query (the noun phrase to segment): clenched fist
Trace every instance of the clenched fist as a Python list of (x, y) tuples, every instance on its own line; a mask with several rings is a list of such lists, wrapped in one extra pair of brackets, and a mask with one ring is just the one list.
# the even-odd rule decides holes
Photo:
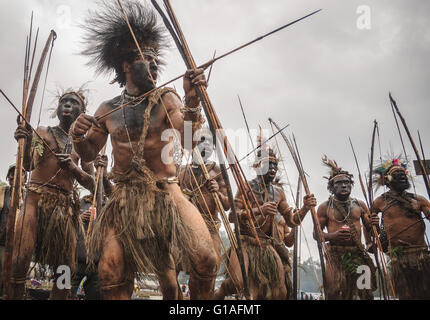
[(267, 216), (268, 215), (275, 216), (277, 212), (277, 203), (275, 202), (265, 202), (261, 207), (263, 214)]
[(316, 197), (315, 199), (314, 194), (312, 194), (304, 196), (303, 203), (304, 204), (303, 206), (305, 210), (309, 210), (315, 207), (317, 204)]
[(73, 170), (76, 166), (72, 160), (70, 154), (56, 154), (57, 160), (59, 167), (63, 169), (64, 170), (69, 171)]
[(209, 179), (206, 185), (209, 191), (209, 192), (214, 193), (218, 192), (219, 191), (219, 187), (217, 182), (215, 180), (211, 179), (210, 181)]
[(105, 155), (101, 155), (99, 153), (94, 161), (94, 165), (96, 168), (100, 167), (107, 168), (108, 161), (108, 157)]
[(88, 132), (92, 125), (93, 124), (99, 127), (99, 125), (95, 117), (85, 114), (80, 114), (79, 116), (74, 123), (72, 127), (72, 135), (75, 136), (83, 136)]
[(89, 210), (84, 211), (81, 215), (81, 219), (85, 222), (86, 222), (90, 221), (91, 215), (91, 210), (87, 209)]
[(374, 213), (371, 213), (370, 217), (371, 223), (373, 226), (378, 227), (379, 227), (379, 219), (378, 214)]
[(14, 137), (16, 141), (18, 141), (23, 138), (27, 140), (28, 141), (29, 137), (31, 140), (32, 135), (32, 131), (27, 127), (20, 125), (19, 124), (14, 134)]
[(193, 108), (198, 106), (199, 102), (200, 102), (195, 89), (195, 86), (203, 85), (203, 86), (207, 87), (207, 83), (206, 78), (204, 74), (204, 69), (200, 68), (201, 69), (191, 70), (191, 69), (186, 71), (183, 82), (183, 89), (184, 87), (186, 105)]

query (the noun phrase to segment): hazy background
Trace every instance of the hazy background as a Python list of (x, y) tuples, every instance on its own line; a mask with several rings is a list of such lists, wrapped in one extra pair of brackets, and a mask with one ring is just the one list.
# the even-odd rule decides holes
[[(261, 1), (253, 0), (171, 0), (197, 64), (201, 64), (212, 58), (215, 49), (219, 55), (293, 20), (318, 9), (323, 11), (222, 60), (214, 65), (208, 91), (216, 111), (233, 144), (238, 144), (238, 158), (251, 149), (236, 95), (241, 97), (251, 128), (255, 131), (260, 123), (268, 137), (271, 133), (267, 118), (271, 117), (281, 125), (290, 124), (286, 134), (295, 134), (310, 187), (320, 203), (329, 198), (324, 177), (328, 172), (321, 162), (322, 155), (326, 154), (355, 175), (357, 181), (352, 196), (362, 198), (348, 136), (353, 140), (362, 171), (367, 171), (373, 123), (375, 119), (379, 122), (381, 150), (376, 144), (375, 160), (389, 152), (400, 154), (402, 149), (388, 99), (388, 91), (392, 92), (414, 136), (420, 129), (424, 150), (430, 150), (428, 118), (430, 71), (428, 65), (430, 54), (430, 1), (374, 0), (363, 1), (319, 0)], [(56, 107), (55, 94), (58, 88), (78, 87), (89, 80), (90, 97), (89, 111), (92, 115), (100, 103), (119, 94), (121, 90), (117, 84), (111, 85), (112, 76), (95, 76), (93, 69), (85, 65), (87, 60), (78, 54), (82, 46), (82, 32), (77, 25), (82, 22), (88, 9), (96, 7), (94, 1), (73, 0), (67, 1), (42, 0), (12, 1), (0, 0), (0, 63), (1, 67), (0, 86), (18, 107), (21, 103), (25, 39), (29, 28), (31, 11), (34, 11), (34, 25), (40, 28), (37, 60), (51, 28), (58, 34), (53, 53), (41, 119), (41, 125), (56, 125), (56, 120), (50, 119), (51, 109)], [(8, 166), (15, 161), (17, 145), (12, 135), (16, 127), (15, 112), (2, 97), (0, 111), (0, 127), (2, 154), (0, 161), (0, 177), (4, 180)], [(172, 41), (172, 48), (166, 56), (167, 67), (158, 82), (164, 82), (184, 72), (185, 66)], [(298, 174), (284, 143), (279, 135), (278, 140), (292, 186), (296, 190)], [(318, 259), (316, 244), (311, 238), (312, 222), (309, 214), (303, 223), (314, 259)], [(37, 124), (45, 72), (44, 71), (33, 112), (32, 124)], [(428, 196), (421, 178), (416, 179), (417, 193)], [(249, 179), (253, 178), (249, 162), (242, 165)], [(404, 135), (408, 156), (413, 157), (410, 143)], [(183, 96), (182, 81), (176, 81), (175, 87)], [(308, 257), (307, 248), (302, 246), (302, 257)], [(286, 187), (287, 198), (291, 201), (290, 193)]]

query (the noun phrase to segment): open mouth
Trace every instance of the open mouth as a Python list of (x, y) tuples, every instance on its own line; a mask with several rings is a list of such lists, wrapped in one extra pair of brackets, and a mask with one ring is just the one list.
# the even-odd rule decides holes
[(71, 114), (69, 111), (64, 111), (63, 114), (63, 116), (67, 117), (72, 115)]

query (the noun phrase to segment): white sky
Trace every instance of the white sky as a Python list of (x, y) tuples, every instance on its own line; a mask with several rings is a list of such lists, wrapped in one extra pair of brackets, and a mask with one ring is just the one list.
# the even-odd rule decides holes
[[(250, 126), (255, 131), (259, 123), (266, 131), (266, 136), (271, 134), (267, 118), (271, 117), (281, 125), (290, 124), (286, 134), (295, 133), (310, 187), (320, 203), (327, 199), (326, 181), (322, 177), (328, 174), (321, 161), (323, 153), (335, 159), (340, 166), (355, 174), (356, 182), (352, 196), (362, 198), (348, 136), (352, 139), (363, 172), (367, 170), (373, 120), (379, 121), (382, 155), (391, 151), (398, 155), (402, 150), (388, 99), (388, 91), (392, 92), (415, 138), (419, 128), (425, 150), (430, 150), (428, 118), (430, 71), (427, 64), (430, 56), (430, 1), (374, 0), (310, 0), (306, 1), (256, 0), (171, 0), (196, 61), (200, 64), (211, 59), (215, 49), (219, 55), (293, 20), (318, 9), (323, 11), (224, 59), (214, 65), (208, 91), (216, 111), (224, 128), (231, 130), (229, 136), (233, 139), (233, 133), (242, 132), (238, 153), (239, 158), (252, 148), (245, 135), (245, 127), (236, 95), (241, 96)], [(95, 76), (94, 69), (85, 66), (87, 59), (78, 54), (81, 48), (82, 32), (77, 25), (82, 22), (88, 9), (95, 6), (94, 1), (72, 0), (34, 0), (12, 1), (0, 0), (0, 63), (1, 69), (0, 86), (18, 107), (21, 100), (25, 40), (29, 27), (31, 11), (34, 10), (34, 25), (40, 28), (38, 52), (40, 53), (51, 28), (59, 34), (54, 48), (41, 119), (41, 125), (55, 125), (56, 121), (49, 118), (49, 108), (55, 107), (54, 94), (58, 87), (78, 87), (89, 80), (90, 98), (89, 113), (93, 114), (100, 103), (119, 94), (121, 90), (118, 86), (109, 84), (112, 77)], [(0, 118), (2, 122), (0, 127), (2, 152), (4, 156), (0, 160), (0, 176), (4, 179), (9, 164), (15, 161), (16, 143), (12, 136), (16, 126), (15, 111), (1, 98)], [(172, 41), (172, 48), (167, 55), (167, 67), (158, 82), (164, 82), (184, 72), (185, 66)], [(278, 139), (294, 191), (297, 183), (297, 172), (282, 139)], [(356, 26), (361, 14), (356, 10), (363, 5), (370, 9), (370, 29), (361, 29)], [(303, 223), (315, 259), (318, 259), (316, 245), (311, 238), (312, 221), (309, 214)], [(33, 113), (32, 124), (36, 125), (44, 79), (43, 73)], [(421, 176), (416, 181), (418, 194), (427, 195)], [(250, 163), (243, 162), (243, 167), (249, 179), (253, 177), (249, 169)], [(408, 139), (404, 136), (409, 157), (413, 154)], [(176, 81), (175, 86), (182, 96), (182, 81)], [(308, 250), (303, 247), (302, 252), (305, 258)], [(379, 147), (374, 157), (379, 158)]]

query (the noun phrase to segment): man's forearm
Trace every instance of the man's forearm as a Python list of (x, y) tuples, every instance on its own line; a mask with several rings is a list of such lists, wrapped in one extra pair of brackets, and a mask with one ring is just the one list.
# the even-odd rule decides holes
[[(194, 136), (194, 135), (201, 127), (204, 121), (200, 112), (191, 112), (184, 108), (184, 126), (186, 122), (187, 123), (189, 124), (191, 122), (192, 135)], [(192, 139), (192, 148), (196, 147), (198, 141), (194, 141), (194, 139)], [(185, 147), (185, 142), (183, 138), (182, 144), (183, 142), (183, 147)]]
[[(30, 140), (30, 142), (26, 139), (24, 147), (24, 151), (23, 166), (25, 170), (29, 171), (31, 168), (32, 156), (31, 151), (32, 147), (31, 144), (31, 137), (27, 139)], [(37, 152), (36, 149), (35, 152)]]
[(309, 210), (308, 208), (304, 207), (300, 208), (302, 209), (297, 210), (292, 214), (291, 221), (293, 225), (293, 227), (301, 224), (306, 215)]
[(96, 157), (98, 153), (98, 149), (97, 151), (95, 147), (86, 137), (76, 138), (74, 136), (73, 145), (75, 150), (80, 157), (84, 162), (89, 162), (93, 161)]
[(108, 177), (107, 172), (105, 172), (103, 176), (103, 182), (104, 192), (107, 197), (109, 197), (111, 195), (113, 186), (110, 181)]
[(90, 175), (75, 165), (72, 169), (71, 172), (75, 177), (79, 184), (80, 184), (85, 188), (91, 192), (93, 193), (95, 188), (95, 181), (94, 177)]
[(230, 208), (230, 203), (228, 197), (223, 194), (222, 192), (218, 192), (218, 196), (220, 200), (225, 211), (228, 211)]
[(324, 242), (333, 240), (333, 235), (332, 233), (328, 233), (322, 232), (323, 236), (323, 240)]

